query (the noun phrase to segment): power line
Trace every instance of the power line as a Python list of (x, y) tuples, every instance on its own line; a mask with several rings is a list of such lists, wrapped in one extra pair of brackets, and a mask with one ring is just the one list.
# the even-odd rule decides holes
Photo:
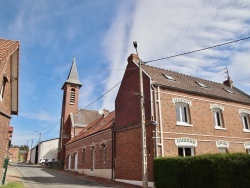
[(145, 64), (148, 63), (162, 60), (171, 58), (180, 56), (189, 54), (197, 52), (202, 51), (209, 49), (215, 48), (221, 46), (227, 45), (233, 43), (234, 43), (245, 40), (250, 39), (250, 37), (245, 37), (247, 38), (244, 38), (228, 42), (212, 46), (196, 50), (183, 53), (175, 55), (170, 56), (157, 59), (144, 62)]

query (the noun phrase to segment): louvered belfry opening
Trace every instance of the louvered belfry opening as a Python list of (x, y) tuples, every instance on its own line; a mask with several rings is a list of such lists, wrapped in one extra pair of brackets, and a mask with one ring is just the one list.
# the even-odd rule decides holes
[(73, 87), (70, 92), (70, 104), (74, 104), (75, 102), (75, 90)]

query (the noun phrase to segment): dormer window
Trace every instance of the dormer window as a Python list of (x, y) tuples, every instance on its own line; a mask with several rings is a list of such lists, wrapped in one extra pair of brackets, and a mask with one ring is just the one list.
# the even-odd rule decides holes
[(222, 89), (224, 90), (231, 94), (233, 94), (235, 93), (230, 90), (225, 88)]
[(200, 86), (200, 87), (204, 88), (208, 88), (206, 85), (200, 82), (196, 82), (198, 81), (194, 82)]
[(75, 90), (73, 87), (70, 92), (70, 104), (74, 104), (75, 102)]
[(172, 81), (176, 81), (173, 77), (167, 74), (163, 74), (163, 76), (167, 78), (167, 79)]

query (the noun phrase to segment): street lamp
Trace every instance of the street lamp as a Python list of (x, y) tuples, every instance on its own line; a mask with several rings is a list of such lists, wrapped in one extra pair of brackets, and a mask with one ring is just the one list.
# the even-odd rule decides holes
[(141, 127), (142, 145), (142, 184), (143, 188), (148, 188), (148, 184), (147, 167), (147, 154), (146, 137), (145, 119), (145, 114), (144, 99), (143, 84), (142, 67), (142, 63), (139, 57), (137, 49), (137, 43), (135, 40), (133, 43), (134, 47), (136, 50), (137, 56), (139, 60), (139, 69), (140, 87), (140, 95), (141, 117)]

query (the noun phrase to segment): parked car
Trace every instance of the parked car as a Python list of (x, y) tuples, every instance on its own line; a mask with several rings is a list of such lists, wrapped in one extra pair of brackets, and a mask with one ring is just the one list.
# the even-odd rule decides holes
[(52, 159), (48, 158), (41, 158), (39, 162), (39, 164), (43, 165), (46, 164), (47, 161)]
[(45, 162), (45, 165), (50, 166), (51, 166), (52, 163), (57, 162), (58, 162), (58, 160), (54, 158), (52, 159), (51, 159)]

